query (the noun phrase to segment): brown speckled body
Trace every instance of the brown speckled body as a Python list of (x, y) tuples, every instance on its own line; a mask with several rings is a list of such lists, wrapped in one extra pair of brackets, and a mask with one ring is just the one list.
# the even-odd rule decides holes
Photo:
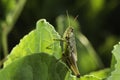
[(63, 60), (73, 72), (75, 75), (75, 76), (80, 77), (80, 74), (76, 63), (77, 59), (77, 55), (76, 44), (74, 35), (73, 30), (73, 28), (72, 27), (68, 27), (65, 32), (63, 36), (64, 41), (65, 39), (63, 46), (64, 51), (63, 54)]

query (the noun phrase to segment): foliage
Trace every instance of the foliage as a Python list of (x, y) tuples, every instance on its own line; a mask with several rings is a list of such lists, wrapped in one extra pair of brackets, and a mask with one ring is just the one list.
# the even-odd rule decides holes
[[(37, 22), (36, 29), (32, 31), (22, 39), (21, 39), (19, 44), (14, 48), (13, 49), (10, 54), (8, 59), (5, 63), (5, 66), (12, 62), (13, 61), (24, 56), (29, 55), (34, 53), (38, 53), (43, 52), (48, 53), (52, 55), (55, 55), (56, 58), (60, 58), (60, 46), (59, 42), (56, 43), (55, 41), (55, 44), (53, 39), (60, 38), (60, 36), (56, 32), (53, 27), (54, 26), (50, 25), (47, 21), (46, 23), (46, 20), (42, 19), (43, 20), (40, 20)], [(49, 47), (50, 45), (50, 49), (47, 49), (47, 47)], [(54, 45), (51, 45), (52, 44)], [(56, 54), (57, 53), (59, 54)]]
[[(119, 80), (120, 71), (119, 70), (119, 57), (120, 43), (114, 46), (114, 48), (111, 55), (112, 46), (120, 40), (119, 35), (119, 21), (120, 17), (119, 16), (119, 0), (68, 0), (52, 0), (54, 1), (46, 0), (33, 0), (29, 1), (25, 0), (0, 0), (0, 43), (0, 68), (4, 62), (3, 68), (0, 69), (0, 80), (48, 80), (46, 79), (53, 80), (109, 80)], [(62, 50), (62, 42), (56, 41), (53, 39), (61, 39), (63, 34), (68, 26), (74, 27), (74, 30), (78, 55), (78, 59), (77, 63), (81, 76), (80, 78), (76, 78), (72, 72), (65, 63), (61, 62)], [(64, 14), (67, 9), (71, 15), (79, 15), (78, 19), (80, 23), (80, 25), (76, 19), (70, 16), (67, 20), (67, 17), (62, 15), (57, 18), (57, 27), (50, 25), (55, 23), (55, 18), (60, 14)], [(26, 34), (14, 48), (13, 47), (18, 41), (20, 37), (26, 33), (33, 28), (33, 30)], [(34, 29), (35, 24), (36, 20), (38, 20), (36, 24), (36, 29)], [(21, 15), (20, 14), (24, 6), (25, 7)], [(47, 19), (50, 23), (49, 24), (45, 19)], [(12, 50), (8, 56), (8, 54), (11, 49)], [(42, 17), (46, 18), (44, 19), (40, 19)], [(57, 28), (57, 31), (53, 28)], [(111, 59), (111, 64), (109, 63)], [(111, 65), (111, 67), (108, 66)], [(112, 60), (111, 58), (112, 55)]]
[[(19, 1), (13, 0), (12, 1), (6, 0), (1, 0), (0, 2), (1, 10), (4, 10), (2, 12), (4, 13), (0, 15), (1, 19), (0, 18), (0, 53), (1, 53), (2, 53), (2, 49), (1, 48), (3, 48), (4, 57), (6, 57), (8, 54), (8, 48), (7, 39), (8, 35), (12, 29), (19, 15), (20, 14), (23, 7), (26, 1), (27, 0), (17, 0)], [(1, 54), (0, 55), (3, 55)]]
[(120, 56), (119, 58), (120, 54), (120, 43), (114, 46), (114, 50), (112, 52), (114, 57), (112, 58), (114, 59), (111, 65), (111, 69), (112, 67), (111, 71), (112, 71), (110, 76), (109, 76), (108, 80), (119, 80), (120, 78), (119, 74), (120, 76)]
[[(45, 53), (36, 53), (38, 54), (34, 54), (20, 58), (14, 61), (9, 65), (0, 71), (0, 79), (3, 80), (48, 80), (46, 79), (53, 80), (63, 80), (68, 70), (66, 66), (62, 63), (61, 62), (57, 62), (57, 59), (56, 58)], [(12, 75), (11, 73), (12, 71)], [(62, 72), (63, 71), (65, 72)]]
[[(0, 76), (1, 80), (4, 80), (5, 78), (11, 80), (17, 80), (21, 79), (26, 80), (33, 80), (31, 79), (38, 80), (40, 79), (45, 80), (47, 79), (52, 80), (70, 80), (74, 80), (78, 79), (74, 76), (73, 75), (71, 76), (72, 73), (71, 72), (65, 64), (61, 63), (62, 62), (57, 60), (61, 57), (60, 53), (61, 54), (60, 42), (56, 42), (52, 39), (60, 38), (59, 34), (54, 30), (53, 26), (48, 23), (45, 19), (42, 19), (37, 22), (36, 29), (32, 31), (27, 35), (21, 39), (20, 43), (16, 46), (15, 46), (8, 57), (7, 61), (4, 64), (4, 68), (0, 70)], [(80, 78), (80, 80), (99, 80), (104, 78), (108, 76), (107, 73), (105, 76), (106, 70), (103, 70), (101, 75), (100, 72), (97, 72), (98, 75), (93, 75), (97, 73), (88, 74), (90, 75), (85, 75)], [(88, 57), (84, 57), (85, 61)], [(50, 44), (50, 48), (47, 49), (47, 48)], [(80, 67), (80, 65), (77, 66)], [(79, 64), (79, 59), (78, 61)], [(11, 73), (12, 70), (12, 75)], [(99, 76), (102, 75), (104, 76)], [(79, 58), (79, 56), (77, 57)], [(91, 57), (90, 55), (89, 57)], [(23, 75), (20, 75), (21, 74)]]

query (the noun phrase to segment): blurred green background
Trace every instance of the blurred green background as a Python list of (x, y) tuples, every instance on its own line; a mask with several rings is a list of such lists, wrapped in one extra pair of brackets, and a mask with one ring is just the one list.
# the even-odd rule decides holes
[[(80, 16), (76, 19), (79, 21), (80, 25), (79, 24), (80, 30), (85, 36), (86, 36), (93, 46), (97, 53), (99, 55), (105, 66), (105, 67), (109, 67), (110, 66), (111, 58), (111, 52), (113, 48), (113, 44), (114, 46), (120, 40), (119, 36), (120, 36), (120, 11), (120, 0), (0, 0), (0, 60), (1, 60), (6, 56), (5, 54), (9, 53), (16, 44), (18, 44), (20, 39), (26, 34), (32, 30), (35, 29), (36, 21), (42, 18), (44, 18), (53, 25), (56, 26), (56, 18), (60, 15), (66, 15), (66, 10), (68, 11), (69, 15), (71, 15), (75, 17), (78, 15)], [(8, 48), (4, 48), (7, 46), (8, 44)]]

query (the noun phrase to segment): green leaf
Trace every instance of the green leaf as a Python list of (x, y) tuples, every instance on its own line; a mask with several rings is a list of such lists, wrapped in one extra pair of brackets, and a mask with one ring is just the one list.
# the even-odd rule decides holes
[[(68, 20), (66, 16), (59, 16), (57, 19), (58, 31), (62, 36), (65, 29), (66, 30), (67, 27), (70, 26), (74, 28), (74, 32), (76, 37), (76, 43), (77, 49), (78, 55), (77, 53), (78, 57), (78, 61), (77, 62), (79, 70), (81, 74), (85, 74), (94, 70), (99, 69), (103, 67), (103, 65), (100, 59), (95, 51), (87, 38), (80, 32), (79, 27), (80, 26), (77, 20), (75, 21), (73, 17), (70, 16), (69, 19), (70, 23), (69, 24)], [(88, 66), (89, 65), (91, 66)]]
[(89, 74), (99, 78), (99, 79), (103, 79), (102, 80), (107, 78), (110, 72), (110, 69), (108, 68), (104, 69), (98, 71), (92, 72)]
[[(36, 27), (36, 29), (32, 31), (21, 39), (19, 44), (14, 47), (11, 52), (9, 56), (8, 55), (8, 59), (4, 64), (4, 66), (6, 66), (12, 62), (13, 61), (24, 56), (25, 56), (37, 53), (43, 52), (47, 53), (51, 55), (53, 55), (58, 59), (60, 58), (62, 54), (61, 55), (61, 51), (60, 42), (56, 42), (52, 39), (56, 39), (60, 38), (60, 37), (56, 31), (55, 32), (54, 27), (47, 22), (46, 21), (45, 19), (42, 19), (38, 21)], [(46, 48), (49, 47), (50, 47), (50, 49)]]
[[(111, 57), (116, 60), (113, 60), (113, 62), (111, 66), (112, 66), (111, 70), (112, 70), (111, 75), (107, 78), (107, 80), (119, 80), (120, 79), (120, 43), (114, 46), (114, 48), (112, 52), (114, 57)], [(114, 66), (114, 67), (113, 67)], [(114, 69), (113, 69), (114, 68)]]
[(92, 75), (86, 75), (82, 77), (81, 76), (80, 80), (101, 80), (101, 79), (96, 77)]
[(36, 53), (38, 54), (34, 54), (23, 57), (18, 59), (14, 61), (9, 65), (5, 67), (5, 68), (0, 71), (0, 80), (64, 80), (64, 79), (66, 75), (68, 70), (66, 66), (55, 58), (55, 57), (45, 53)]

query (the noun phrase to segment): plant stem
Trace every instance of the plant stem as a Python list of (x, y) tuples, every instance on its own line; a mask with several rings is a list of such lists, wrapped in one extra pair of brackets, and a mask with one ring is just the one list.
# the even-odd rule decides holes
[[(6, 13), (6, 20), (4, 21), (3, 22), (1, 26), (2, 28), (2, 43), (4, 56), (5, 58), (8, 54), (8, 44), (7, 39), (8, 35), (12, 29), (16, 21), (19, 16), (19, 15), (21, 12), (25, 4), (26, 0), (19, 0), (18, 4), (17, 2), (16, 4), (16, 8), (15, 6), (14, 11), (12, 15), (8, 13), (7, 15)], [(8, 19), (9, 17), (9, 21)], [(8, 21), (7, 22), (7, 20), (8, 20)]]
[(5, 58), (8, 54), (8, 50), (7, 37), (7, 32), (5, 28), (7, 27), (4, 25), (2, 25), (2, 43), (4, 55)]

